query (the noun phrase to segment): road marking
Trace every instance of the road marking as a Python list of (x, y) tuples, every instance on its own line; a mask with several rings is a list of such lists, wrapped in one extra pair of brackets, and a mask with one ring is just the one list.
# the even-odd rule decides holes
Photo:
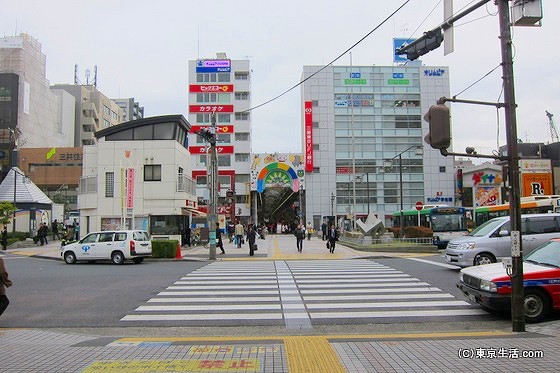
[[(290, 312), (284, 311), (284, 316), (285, 324), (288, 329), (312, 329), (311, 321), (305, 307), (305, 305), (291, 271), (285, 261), (275, 261), (276, 272), (278, 279), (278, 287), (280, 294), (281, 303), (284, 310), (290, 306)], [(286, 299), (288, 296), (290, 299), (289, 304)], [(294, 312), (294, 310), (298, 310), (300, 312)]]
[(399, 311), (395, 310), (383, 311), (361, 312), (311, 312), (310, 315), (311, 319), (352, 318), (380, 318), (403, 317), (427, 317), (458, 316), (463, 316), (482, 315), (489, 314), (485, 311), (480, 309), (468, 309), (458, 310), (446, 309), (444, 310), (424, 310), (420, 311), (416, 310)]
[(446, 268), (453, 269), (457, 269), (457, 270), (461, 269), (461, 267), (444, 263), (441, 263), (423, 259), (415, 258), (405, 258), (407, 259), (429, 264)]
[(231, 313), (227, 314), (223, 313), (210, 314), (207, 313), (203, 314), (157, 314), (127, 315), (120, 320), (123, 321), (208, 321), (217, 320), (221, 321), (226, 320), (282, 320), (283, 317), (282, 313)]

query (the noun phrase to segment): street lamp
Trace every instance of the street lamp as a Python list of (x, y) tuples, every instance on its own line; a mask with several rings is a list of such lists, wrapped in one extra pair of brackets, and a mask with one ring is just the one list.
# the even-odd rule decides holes
[(404, 220), (404, 216), (403, 209), (404, 211), (403, 202), (403, 191), (402, 168), (402, 155), (408, 151), (415, 148), (416, 150), (416, 155), (423, 155), (423, 148), (419, 145), (414, 145), (409, 147), (392, 158), (384, 162), (384, 165), (392, 166), (392, 161), (397, 158), (399, 159), (399, 182), (400, 204), (400, 211), (399, 234), (399, 238), (403, 237)]
[(334, 216), (334, 206), (335, 196), (333, 192), (331, 192), (331, 198), (330, 196), (331, 202), (331, 216), (335, 217)]

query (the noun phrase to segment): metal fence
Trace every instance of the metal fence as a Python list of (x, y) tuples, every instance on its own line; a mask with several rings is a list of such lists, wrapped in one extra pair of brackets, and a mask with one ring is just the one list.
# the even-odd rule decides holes
[(361, 236), (359, 237), (351, 237), (341, 236), (340, 239), (341, 242), (345, 242), (356, 245), (368, 246), (371, 245), (394, 244), (401, 243), (407, 245), (422, 245), (433, 246), (433, 240), (431, 237), (421, 238), (395, 238), (391, 236), (383, 236), (377, 239), (373, 239), (370, 237)]

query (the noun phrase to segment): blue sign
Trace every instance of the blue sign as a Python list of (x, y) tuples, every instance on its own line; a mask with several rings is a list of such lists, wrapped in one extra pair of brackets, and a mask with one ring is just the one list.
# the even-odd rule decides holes
[(406, 56), (405, 54), (401, 55), (398, 55), (394, 52), (399, 48), (405, 44), (409, 44), (415, 41), (417, 39), (397, 38), (393, 38), (393, 48), (394, 62), (404, 62), (409, 61)]
[(87, 245), (83, 245), (85, 246), (82, 246), (82, 250), (86, 253), (91, 249), (91, 246)]
[(196, 72), (199, 73), (212, 73), (227, 72), (231, 72), (231, 67), (198, 67), (197, 65), (196, 70)]
[(438, 69), (428, 69), (424, 70), (424, 75), (427, 76), (443, 76), (445, 72), (445, 70), (440, 68)]
[(393, 73), (392, 75), (394, 79), (403, 79), (404, 77), (404, 73)]
[(350, 78), (357, 78), (355, 79), (361, 78), (361, 73), (357, 72), (358, 73), (350, 73)]

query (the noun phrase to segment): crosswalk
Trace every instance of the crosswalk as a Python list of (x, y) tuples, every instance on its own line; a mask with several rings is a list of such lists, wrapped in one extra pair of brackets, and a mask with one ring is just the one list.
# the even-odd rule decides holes
[(209, 326), (253, 325), (282, 325), (288, 328), (310, 328), (318, 324), (341, 323), (397, 322), (414, 319), (433, 320), (463, 317), (479, 317), (487, 312), (405, 273), (369, 260), (301, 260), (297, 261), (231, 261), (215, 262), (186, 275), (120, 320), (127, 323), (158, 323), (176, 325)]

